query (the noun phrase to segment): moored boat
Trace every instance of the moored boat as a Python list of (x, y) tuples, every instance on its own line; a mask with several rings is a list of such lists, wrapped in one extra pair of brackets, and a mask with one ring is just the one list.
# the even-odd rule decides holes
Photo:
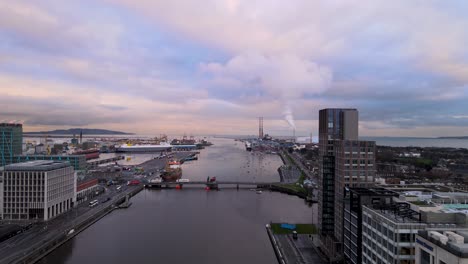
[(99, 149), (88, 149), (86, 150), (82, 150), (76, 151), (72, 154), (77, 155), (85, 155), (86, 159), (86, 160), (95, 159), (99, 158), (100, 153)]
[(165, 169), (161, 176), (162, 179), (166, 182), (174, 182), (181, 178), (182, 176), (182, 171), (181, 164), (179, 161), (175, 160), (170, 160), (172, 161), (168, 161), (165, 167)]

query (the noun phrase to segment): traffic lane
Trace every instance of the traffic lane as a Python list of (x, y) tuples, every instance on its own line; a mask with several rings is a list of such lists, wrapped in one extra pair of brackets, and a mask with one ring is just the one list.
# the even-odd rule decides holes
[[(86, 202), (83, 203), (74, 208), (51, 220), (43, 223), (39, 223), (30, 229), (7, 240), (1, 243), (2, 247), (0, 250), (0, 255), (3, 255), (13, 248), (18, 249), (18, 247), (26, 247), (30, 246), (32, 242), (38, 238), (44, 239), (44, 235), (46, 234), (50, 237), (59, 233), (64, 232), (68, 229), (74, 226), (74, 221), (83, 219), (84, 215), (89, 216), (88, 212), (93, 211), (97, 212), (99, 210), (93, 210), (88, 206)], [(110, 197), (111, 199), (116, 196), (117, 192), (115, 191), (109, 191), (106, 197)], [(105, 205), (103, 203), (99, 208)]]

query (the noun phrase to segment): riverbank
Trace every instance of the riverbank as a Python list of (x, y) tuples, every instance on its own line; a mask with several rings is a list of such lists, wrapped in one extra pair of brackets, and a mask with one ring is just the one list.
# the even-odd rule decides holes
[(282, 158), (284, 165), (278, 168), (278, 172), (280, 176), (281, 183), (271, 185), (270, 190), (275, 191), (297, 196), (306, 200), (310, 202), (317, 202), (312, 199), (312, 195), (309, 195), (309, 192), (304, 188), (303, 183), (308, 173), (303, 170), (305, 169), (295, 163), (298, 162), (287, 153), (282, 151), (277, 154)]
[(116, 197), (109, 203), (88, 215), (87, 217), (79, 218), (61, 232), (57, 233), (55, 236), (48, 238), (44, 238), (27, 248), (8, 258), (1, 259), (1, 263), (35, 263), (47, 255), (60, 246), (64, 244), (75, 236), (89, 227), (100, 219), (119, 207), (117, 206), (125, 201), (127, 195), (131, 197), (140, 192), (143, 188), (143, 186), (138, 186), (126, 192), (121, 193), (120, 195)]
[[(293, 223), (317, 223), (317, 204), (310, 206), (297, 196), (265, 191), (260, 193), (246, 189), (225, 188), (214, 192), (184, 186), (183, 190), (171, 190), (165, 189), (155, 190), (145, 189), (131, 199), (133, 204), (129, 209), (117, 210), (98, 221), (70, 241), (42, 259), (41, 264), (65, 263), (70, 264), (93, 263), (111, 263), (120, 264), (133, 263), (148, 264), (156, 262), (180, 264), (184, 263), (227, 264), (249, 263), (264, 264), (276, 263), (277, 261), (265, 228), (265, 223), (272, 221), (285, 221)], [(231, 140), (215, 139), (214, 146), (201, 151), (198, 161), (191, 161), (183, 164), (184, 178), (194, 181), (206, 181), (207, 176), (216, 176), (218, 181), (261, 182), (279, 182), (277, 168), (282, 165), (281, 159), (276, 155), (249, 154), (242, 146)]]

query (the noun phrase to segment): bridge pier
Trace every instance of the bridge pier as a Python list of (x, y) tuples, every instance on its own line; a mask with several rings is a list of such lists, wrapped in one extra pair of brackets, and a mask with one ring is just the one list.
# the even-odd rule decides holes
[(236, 185), (237, 190), (239, 190), (239, 184)]
[(217, 183), (209, 182), (211, 183), (207, 183), (206, 186), (207, 190), (219, 190), (218, 185)]

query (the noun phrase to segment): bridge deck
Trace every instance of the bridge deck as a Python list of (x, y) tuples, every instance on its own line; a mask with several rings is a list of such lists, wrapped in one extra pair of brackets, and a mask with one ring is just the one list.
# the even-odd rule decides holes
[(222, 181), (211, 182), (203, 181), (191, 181), (189, 182), (170, 182), (152, 183), (148, 183), (148, 185), (174, 185), (178, 184), (187, 185), (235, 185), (270, 185), (275, 184), (280, 182), (250, 182)]

